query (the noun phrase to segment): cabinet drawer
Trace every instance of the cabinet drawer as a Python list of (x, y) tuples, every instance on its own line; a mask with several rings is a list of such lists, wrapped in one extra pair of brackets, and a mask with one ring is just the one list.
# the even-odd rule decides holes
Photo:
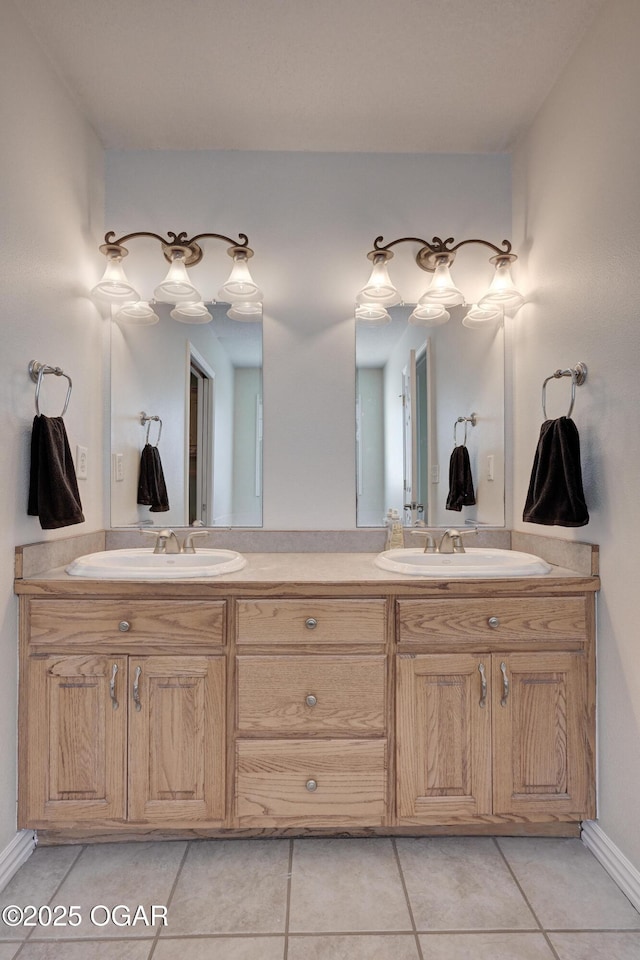
[(386, 740), (347, 740), (319, 741), (292, 740), (288, 741), (237, 741), (236, 811), (240, 825), (263, 825), (302, 824), (313, 821), (314, 827), (338, 823), (369, 825), (382, 824), (385, 812), (386, 770)]
[(238, 601), (238, 642), (248, 644), (273, 643), (311, 643), (315, 644), (332, 643), (362, 643), (383, 644), (385, 639), (385, 621), (386, 601), (382, 599), (366, 600), (327, 600), (305, 599), (301, 600), (260, 600)]
[(298, 735), (382, 735), (385, 728), (385, 656), (328, 656), (301, 655), (297, 656), (240, 656), (237, 661), (237, 714), (239, 731), (265, 735), (291, 734)]
[(561, 641), (584, 641), (587, 635), (586, 609), (584, 597), (575, 597), (466, 599), (398, 600), (399, 641), (420, 643), (488, 640), (486, 641)]
[(30, 627), (30, 645), (48, 648), (58, 646), (84, 648), (107, 645), (111, 648), (124, 649), (142, 644), (165, 646), (173, 650), (176, 644), (206, 646), (223, 644), (224, 640), (224, 601), (140, 600), (47, 600), (33, 599), (29, 605)]

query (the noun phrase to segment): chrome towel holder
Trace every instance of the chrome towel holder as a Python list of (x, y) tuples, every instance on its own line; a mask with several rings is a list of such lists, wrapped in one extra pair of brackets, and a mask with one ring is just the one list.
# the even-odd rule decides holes
[(40, 416), (39, 402), (39, 398), (42, 382), (44, 375), (51, 374), (65, 377), (68, 382), (68, 387), (63, 409), (59, 417), (63, 417), (67, 410), (72, 392), (72, 378), (59, 367), (54, 367), (36, 360), (33, 360), (29, 362), (28, 371), (31, 378), (36, 384), (35, 399), (35, 404), (36, 414)]
[(575, 401), (575, 387), (583, 385), (587, 377), (588, 368), (584, 362), (578, 362), (575, 367), (566, 369), (558, 369), (543, 381), (542, 390), (542, 407), (545, 420), (547, 419), (546, 406), (546, 386), (549, 381), (553, 379), (559, 379), (565, 377), (571, 377), (571, 397), (569, 409), (566, 415), (567, 419), (571, 417)]
[(462, 445), (466, 447), (468, 426), (469, 422), (474, 428), (477, 422), (477, 414), (473, 411), (468, 417), (460, 416), (454, 421), (454, 428), (453, 432), (454, 446), (457, 446), (457, 428), (458, 424), (463, 423), (465, 424), (464, 433), (464, 437)]
[(143, 426), (147, 424), (146, 436), (145, 439), (145, 444), (149, 444), (149, 435), (151, 420), (159, 423), (158, 434), (155, 444), (156, 448), (158, 445), (161, 437), (162, 429), (162, 419), (157, 415), (148, 415), (143, 411), (140, 415), (140, 421)]

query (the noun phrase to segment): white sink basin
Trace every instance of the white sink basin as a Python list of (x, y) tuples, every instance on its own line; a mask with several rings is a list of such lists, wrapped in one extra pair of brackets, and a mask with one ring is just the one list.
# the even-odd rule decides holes
[(242, 569), (247, 563), (247, 559), (235, 551), (211, 548), (203, 548), (192, 554), (154, 554), (151, 548), (134, 548), (99, 552), (79, 557), (66, 567), (66, 572), (74, 576), (99, 579), (134, 580), (170, 580), (188, 578), (204, 578), (222, 575)]
[(465, 553), (442, 554), (438, 553), (425, 553), (423, 547), (390, 550), (380, 553), (375, 559), (375, 565), (384, 570), (409, 575), (438, 578), (505, 578), (534, 576), (548, 574), (552, 568), (549, 564), (537, 556), (515, 551), (490, 548), (467, 548)]

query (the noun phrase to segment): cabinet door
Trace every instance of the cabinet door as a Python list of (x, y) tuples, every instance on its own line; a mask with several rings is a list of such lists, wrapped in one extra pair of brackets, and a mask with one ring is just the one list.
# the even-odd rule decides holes
[(129, 820), (172, 823), (220, 821), (224, 818), (225, 725), (224, 720), (224, 658), (199, 656), (129, 657), (130, 708), (129, 735)]
[(397, 804), (399, 822), (456, 823), (491, 812), (491, 703), (487, 686), (490, 682), (490, 657), (458, 654), (448, 655), (399, 656), (397, 662)]
[(591, 728), (588, 711), (584, 654), (559, 652), (525, 654), (493, 655), (494, 777), (494, 813), (521, 817), (556, 814), (560, 815), (591, 816), (589, 787), (592, 770), (592, 746), (588, 732)]
[(29, 659), (28, 666), (27, 695), (28, 699), (26, 749), (26, 803), (21, 797), (21, 809), (26, 812), (27, 825), (104, 820), (123, 820), (126, 812), (126, 658), (93, 656), (50, 656), (45, 658)]

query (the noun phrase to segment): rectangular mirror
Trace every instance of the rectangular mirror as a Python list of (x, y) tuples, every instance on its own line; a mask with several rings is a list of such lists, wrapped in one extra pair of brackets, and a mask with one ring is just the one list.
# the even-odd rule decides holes
[[(214, 319), (207, 323), (182, 323), (170, 318), (168, 305), (154, 304), (160, 322), (150, 325), (111, 323), (111, 525), (115, 527), (156, 525), (174, 527), (190, 525), (258, 527), (262, 525), (262, 322), (233, 320), (226, 317), (230, 304), (218, 303), (208, 307)], [(150, 446), (157, 446), (166, 485), (169, 509), (161, 511), (137, 503), (141, 456), (147, 437)], [(141, 421), (142, 413), (157, 420)]]
[[(422, 521), (429, 527), (449, 527), (469, 523), (504, 527), (505, 430), (504, 425), (504, 325), (489, 323), (469, 329), (461, 324), (466, 307), (450, 307), (451, 320), (441, 326), (427, 327), (408, 324), (411, 305), (388, 308), (391, 321), (381, 326), (356, 321), (356, 428), (357, 526), (382, 526), (388, 508), (396, 509), (407, 525)], [(476, 503), (457, 510), (447, 509), (450, 461), (454, 445), (454, 427), (457, 446), (466, 442)], [(475, 413), (475, 425), (459, 418), (469, 418)]]

